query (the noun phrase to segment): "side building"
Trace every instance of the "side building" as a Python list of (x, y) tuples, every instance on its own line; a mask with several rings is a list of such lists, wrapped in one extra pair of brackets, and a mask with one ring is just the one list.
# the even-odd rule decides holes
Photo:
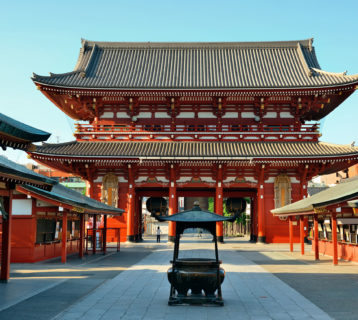
[[(307, 182), (314, 176), (342, 170), (358, 162), (358, 148), (321, 142), (318, 121), (335, 109), (357, 89), (358, 76), (323, 71), (318, 64), (311, 38), (303, 41), (224, 43), (136, 43), (83, 41), (77, 64), (72, 72), (42, 76), (34, 74), (33, 80), (38, 89), (54, 104), (73, 119), (78, 120), (75, 141), (58, 144), (46, 144), (29, 153), (33, 159), (51, 167), (80, 176), (89, 182), (91, 197), (125, 209), (126, 216), (109, 219), (109, 226), (127, 228), (127, 233), (121, 240), (136, 241), (141, 236), (141, 197), (169, 197), (169, 215), (178, 211), (178, 197), (213, 197), (215, 201), (215, 212), (222, 215), (224, 199), (230, 197), (246, 197), (251, 199), (252, 220), (251, 239), (263, 242), (288, 242), (287, 221), (271, 215), (270, 210), (304, 198), (307, 194)], [(217, 232), (219, 240), (223, 240), (222, 226), (219, 222)], [(174, 224), (169, 224), (169, 240), (174, 236)], [(294, 234), (295, 241), (299, 240), (298, 229)]]

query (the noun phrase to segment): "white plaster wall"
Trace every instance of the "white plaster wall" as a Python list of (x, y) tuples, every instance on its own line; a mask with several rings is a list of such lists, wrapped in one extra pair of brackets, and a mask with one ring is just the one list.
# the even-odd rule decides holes
[(178, 183), (187, 182), (191, 181), (192, 177), (190, 176), (191, 177), (185, 176), (181, 176), (179, 180), (177, 180)]
[(268, 112), (262, 117), (265, 118), (276, 118), (277, 116), (277, 112)]
[(226, 112), (225, 115), (222, 116), (222, 118), (238, 118), (238, 112)]
[(242, 112), (241, 115), (242, 118), (254, 118), (255, 116), (254, 112)]
[(125, 112), (117, 112), (117, 118), (130, 118), (130, 116)]
[(30, 199), (13, 199), (12, 204), (12, 214), (15, 215), (31, 215), (32, 213), (32, 200)]
[(295, 118), (288, 112), (280, 112), (280, 118)]
[(114, 116), (114, 112), (104, 112), (100, 118), (104, 119), (109, 118), (113, 118)]
[(216, 118), (216, 116), (211, 112), (198, 112), (198, 118)]
[(193, 112), (182, 112), (176, 117), (179, 118), (193, 118), (195, 117), (195, 113)]
[(152, 113), (150, 112), (141, 112), (136, 116), (139, 120), (139, 118), (150, 118), (152, 117)]
[(172, 118), (165, 112), (156, 112), (155, 114), (155, 118)]

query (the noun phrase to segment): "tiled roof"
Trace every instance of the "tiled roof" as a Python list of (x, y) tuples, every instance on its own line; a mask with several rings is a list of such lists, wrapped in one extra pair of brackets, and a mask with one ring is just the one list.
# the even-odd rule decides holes
[(4, 147), (10, 146), (17, 149), (24, 149), (32, 142), (46, 141), (51, 134), (35, 128), (13, 119), (1, 113), (0, 114), (0, 145)]
[(102, 142), (72, 141), (72, 142), (57, 144), (46, 144), (37, 147), (33, 154), (44, 155), (83, 157), (134, 158), (146, 158), (153, 159), (157, 158), (178, 159), (193, 159), (197, 158), (214, 159), (229, 159), (250, 158), (254, 157), (259, 158), (300, 158), (319, 157), (354, 156), (358, 156), (358, 147), (331, 144), (322, 142), (135, 142), (137, 141)]
[(194, 206), (192, 209), (184, 211), (179, 212), (175, 214), (166, 216), (155, 216), (156, 219), (160, 221), (168, 221), (188, 223), (196, 223), (226, 221), (234, 221), (238, 216), (228, 216), (230, 217), (220, 215), (206, 210), (202, 210), (199, 206)]
[(10, 181), (14, 182), (18, 184), (30, 184), (38, 186), (44, 186), (48, 188), (56, 183), (56, 181), (26, 168), (26, 167), (12, 161), (8, 159), (3, 156), (0, 156), (0, 181)]
[(212, 89), (280, 88), (317, 87), (347, 84), (358, 81), (358, 76), (349, 76), (344, 73), (333, 73), (322, 71), (318, 63), (312, 43), (312, 39), (299, 41), (267, 42), (189, 43), (160, 43), (96, 42), (83, 40), (77, 64), (73, 72), (61, 74), (50, 74), (50, 76), (41, 76), (34, 74), (33, 80), (37, 83), (72, 88), (151, 89)]
[(328, 205), (338, 203), (358, 197), (358, 179), (354, 179), (349, 181), (341, 183), (333, 187), (327, 189), (312, 196), (293, 203), (277, 209), (271, 210), (274, 215), (286, 215), (310, 212), (317, 208), (324, 207)]
[(22, 186), (22, 188), (26, 190), (52, 200), (78, 208), (82, 208), (86, 212), (105, 214), (121, 215), (124, 211), (124, 210), (109, 206), (105, 204), (91, 198), (85, 196), (73, 190), (61, 185), (62, 184), (57, 183), (50, 191), (46, 191), (32, 186)]

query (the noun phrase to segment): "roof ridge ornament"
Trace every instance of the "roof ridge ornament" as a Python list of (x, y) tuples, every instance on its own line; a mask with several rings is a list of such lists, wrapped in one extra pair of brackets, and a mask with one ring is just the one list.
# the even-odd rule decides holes
[[(301, 43), (299, 41), (297, 44), (297, 51), (299, 58), (306, 73), (309, 77), (311, 77), (315, 74), (312, 72), (312, 68), (310, 68), (305, 57), (303, 52)], [(309, 49), (311, 52), (310, 46)], [(309, 43), (311, 43), (310, 41)]]

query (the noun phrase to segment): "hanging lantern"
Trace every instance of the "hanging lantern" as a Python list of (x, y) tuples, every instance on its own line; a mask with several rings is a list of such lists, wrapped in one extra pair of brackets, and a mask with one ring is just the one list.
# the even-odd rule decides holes
[(226, 208), (227, 212), (236, 215), (238, 215), (244, 212), (246, 208), (246, 200), (243, 198), (228, 198), (226, 201)]
[(146, 206), (147, 210), (151, 213), (152, 216), (162, 216), (166, 215), (167, 211), (167, 202), (164, 198), (150, 197), (146, 202)]

